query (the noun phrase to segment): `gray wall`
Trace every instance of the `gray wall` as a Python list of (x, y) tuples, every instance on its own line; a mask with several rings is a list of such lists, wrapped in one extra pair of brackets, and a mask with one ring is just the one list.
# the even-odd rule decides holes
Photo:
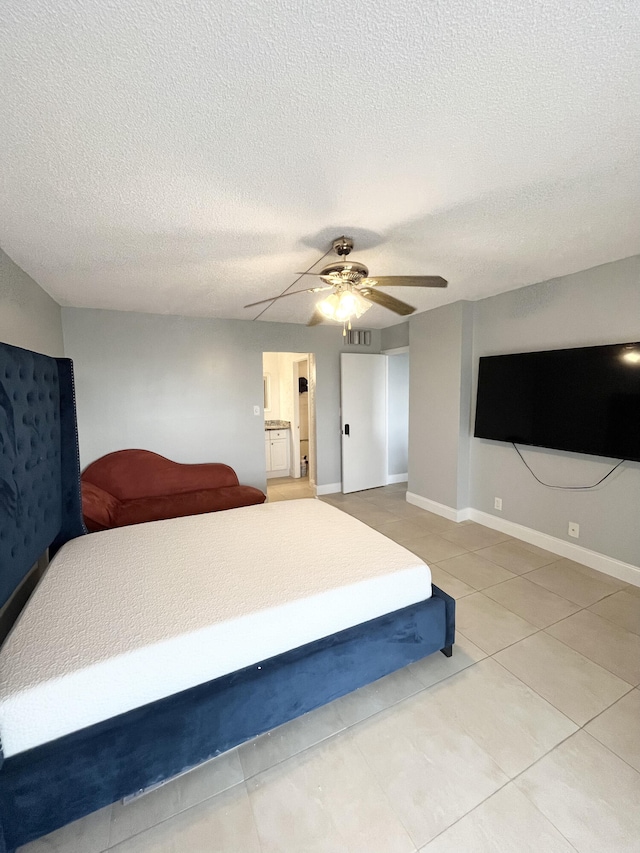
[[(634, 257), (480, 301), (476, 305), (474, 336), (474, 362), (473, 385), (475, 390), (478, 358), (484, 355), (640, 340), (640, 257)], [(632, 564), (640, 566), (640, 463), (627, 463), (594, 491), (583, 492), (559, 491), (540, 486), (526, 469), (512, 447), (500, 442), (471, 439), (471, 506)], [(585, 485), (596, 481), (610, 469), (615, 461), (541, 449), (522, 448), (522, 453), (541, 480), (567, 486)], [(570, 539), (567, 534), (568, 521), (580, 523), (579, 540)], [(493, 509), (495, 496), (503, 499), (503, 512), (499, 513)]]
[[(340, 482), (339, 352), (362, 350), (343, 346), (342, 326), (307, 327), (302, 325), (193, 318), (73, 308), (62, 309), (65, 354), (74, 360), (76, 381), (81, 460), (82, 467), (106, 453), (124, 447), (144, 447), (181, 462), (223, 461), (235, 468), (241, 481), (265, 489), (265, 472), (262, 398), (262, 351), (313, 352), (316, 356), (317, 382), (317, 483), (323, 485)], [(371, 351), (380, 352), (380, 331), (373, 330)], [(260, 405), (260, 416), (253, 416), (253, 406)]]
[(388, 356), (388, 395), (387, 399), (388, 411), (388, 475), (406, 474), (408, 470), (408, 439), (409, 417), (409, 353)]
[(382, 329), (381, 338), (381, 349), (384, 350), (404, 347), (409, 345), (409, 323), (406, 322)]
[(10, 257), (0, 249), (0, 341), (53, 356), (59, 357), (63, 356), (63, 338), (60, 306), (29, 276), (9, 258)]
[(471, 351), (473, 306), (470, 302), (457, 302), (418, 315), (410, 319), (410, 404), (409, 427), (409, 491), (455, 509), (467, 506), (468, 495), (469, 457), (468, 444), (469, 428)]

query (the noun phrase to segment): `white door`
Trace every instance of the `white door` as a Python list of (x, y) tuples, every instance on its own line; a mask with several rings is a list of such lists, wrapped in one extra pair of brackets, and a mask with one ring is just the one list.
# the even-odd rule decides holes
[(341, 353), (341, 410), (342, 432), (342, 492), (347, 493), (383, 486), (387, 484), (387, 412), (386, 389), (386, 355), (377, 355)]

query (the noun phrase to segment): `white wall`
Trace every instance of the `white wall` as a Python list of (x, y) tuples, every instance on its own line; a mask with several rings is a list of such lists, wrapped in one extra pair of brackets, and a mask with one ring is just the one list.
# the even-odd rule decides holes
[[(223, 461), (235, 468), (242, 482), (264, 488), (264, 417), (262, 409), (262, 352), (310, 352), (316, 354), (317, 480), (319, 486), (340, 482), (339, 352), (360, 350), (343, 346), (342, 327), (325, 325), (312, 327), (290, 324), (193, 318), (74, 308), (62, 308), (65, 353), (74, 360), (76, 383), (81, 462), (83, 466), (110, 451), (127, 447), (143, 447), (182, 462)], [(380, 332), (373, 329), (371, 351), (380, 351)], [(253, 416), (253, 405), (260, 405), (260, 416)]]
[(453, 509), (466, 508), (468, 499), (469, 453), (468, 449), (469, 427), (471, 351), (473, 304), (468, 302), (458, 302), (412, 317), (410, 323), (409, 479), (408, 491)]
[(389, 356), (387, 364), (388, 370), (388, 474), (392, 476), (408, 473), (409, 396), (409, 353)]
[(59, 357), (64, 356), (61, 314), (61, 308), (37, 283), (0, 250), (0, 341), (52, 356)]
[(381, 335), (381, 347), (383, 351), (386, 350), (409, 346), (409, 322), (404, 322), (399, 324), (394, 325), (382, 330)]
[[(476, 302), (473, 387), (476, 391), (478, 357), (486, 355), (633, 341), (640, 340), (640, 257), (634, 257)], [(471, 506), (634, 565), (640, 566), (640, 463), (627, 463), (595, 490), (583, 492), (553, 490), (537, 484), (509, 444), (473, 438), (471, 442)], [(522, 448), (523, 454), (540, 479), (567, 486), (584, 485), (598, 481), (617, 461), (537, 448)], [(580, 539), (570, 539), (567, 532), (569, 520), (580, 523)], [(495, 495), (503, 499), (503, 510), (500, 514), (493, 508)]]

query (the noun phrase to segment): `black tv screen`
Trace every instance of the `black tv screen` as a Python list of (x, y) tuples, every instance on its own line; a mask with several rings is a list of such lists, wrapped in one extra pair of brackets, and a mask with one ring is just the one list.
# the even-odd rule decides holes
[(632, 343), (484, 357), (480, 357), (475, 427), (475, 437), (607, 457), (640, 461), (640, 343)]

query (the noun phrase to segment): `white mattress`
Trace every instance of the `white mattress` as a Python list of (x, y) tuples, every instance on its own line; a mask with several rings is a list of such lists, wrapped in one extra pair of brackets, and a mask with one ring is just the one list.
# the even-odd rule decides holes
[(0, 652), (0, 736), (6, 757), (349, 627), (430, 597), (431, 579), (429, 569), (419, 558), (369, 527), (325, 503), (309, 499), (268, 504), (133, 526), (93, 534), (68, 542), (55, 558)]

